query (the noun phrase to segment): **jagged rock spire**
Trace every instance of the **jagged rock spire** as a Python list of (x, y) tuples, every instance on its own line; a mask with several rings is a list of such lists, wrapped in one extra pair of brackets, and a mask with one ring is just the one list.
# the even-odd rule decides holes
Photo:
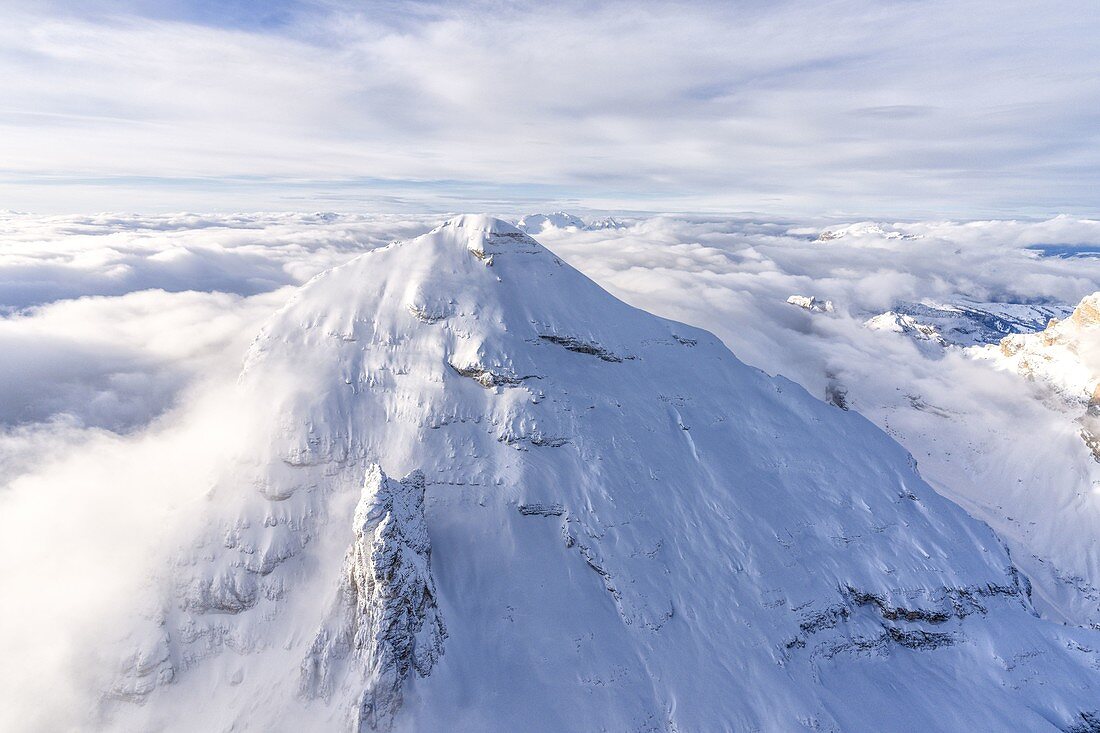
[(358, 674), (362, 679), (362, 691), (353, 710), (353, 730), (388, 730), (403, 701), (402, 687), (414, 673), (427, 677), (443, 651), (446, 629), (436, 604), (436, 594), (430, 566), (431, 550), (424, 513), (425, 479), (418, 470), (399, 481), (387, 477), (378, 465), (370, 466), (353, 520), (354, 538), (347, 552), (338, 596), (302, 665), (301, 690), (306, 697), (329, 697), (339, 677)]

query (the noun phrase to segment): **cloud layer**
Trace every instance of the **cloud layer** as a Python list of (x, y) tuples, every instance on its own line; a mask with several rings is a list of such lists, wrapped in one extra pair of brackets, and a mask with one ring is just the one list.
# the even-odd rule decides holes
[(93, 14), (81, 3), (9, 0), (0, 42), (0, 206), (38, 210), (192, 208), (239, 207), (376, 209), (526, 208), (533, 202), (560, 201), (596, 209), (764, 211), (811, 214), (910, 216), (1096, 213), (1100, 84), (1096, 76), (1100, 14), (1088, 0), (1041, 5), (1030, 2), (847, 0), (829, 3), (792, 0), (776, 3), (407, 3), (279, 2), (259, 12), (249, 4), (115, 2)]

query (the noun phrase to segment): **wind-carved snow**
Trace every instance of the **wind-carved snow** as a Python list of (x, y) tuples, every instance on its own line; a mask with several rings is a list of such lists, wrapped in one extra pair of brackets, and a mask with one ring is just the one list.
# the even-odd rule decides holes
[(347, 552), (338, 597), (302, 665), (301, 690), (306, 697), (329, 698), (337, 687), (347, 685), (350, 678), (362, 692), (354, 707), (354, 729), (389, 730), (403, 700), (403, 687), (415, 674), (426, 678), (443, 652), (446, 630), (435, 600), (436, 590), (431, 574), (431, 547), (424, 514), (424, 475), (416, 471), (399, 482), (387, 477), (376, 464), (369, 470), (353, 521), (354, 539)]
[[(1100, 632), (1039, 620), (1017, 566), (994, 532), (930, 489), (905, 451), (857, 413), (825, 404), (792, 382), (745, 366), (711, 334), (647, 314), (617, 300), (518, 229), (496, 219), (456, 218), (420, 238), (380, 248), (314, 278), (263, 327), (250, 352), (238, 386), (255, 406), (242, 457), (213, 483), (203, 517), (174, 562), (165, 562), (165, 600), (132, 635), (125, 686), (106, 712), (129, 729), (341, 729), (347, 716), (400, 731), (469, 730), (978, 730), (1069, 728), (1100, 708)], [(364, 496), (363, 477), (375, 463), (404, 483), (374, 473)]]

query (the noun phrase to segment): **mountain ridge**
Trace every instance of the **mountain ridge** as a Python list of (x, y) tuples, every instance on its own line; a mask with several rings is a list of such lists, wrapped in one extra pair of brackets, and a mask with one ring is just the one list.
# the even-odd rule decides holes
[(1058, 627), (1036, 618), (1026, 582), (993, 532), (927, 487), (908, 453), (860, 416), (827, 406), (790, 381), (745, 366), (708, 332), (658, 318), (618, 301), (515, 227), (487, 217), (459, 217), (415, 240), (375, 250), (314, 278), (268, 322), (249, 352), (240, 388), (258, 396), (252, 447), (213, 487), (208, 526), (171, 570), (173, 591), (151, 620), (151, 651), (138, 656), (168, 663), (131, 665), (131, 690), (145, 705), (116, 704), (109, 712), (131, 725), (176, 728), (186, 700), (202, 693), (214, 701), (207, 724), (260, 729), (274, 721), (316, 728), (337, 724), (365, 730), (358, 683), (336, 686), (327, 700), (286, 696), (343, 582), (356, 500), (374, 463), (390, 476), (422, 471), (433, 593), (448, 633), (429, 675), (401, 680), (404, 704), (391, 716), (396, 730), (530, 729), (699, 730), (717, 725), (740, 729), (946, 730), (1020, 723), (1066, 729), (1086, 718), (1096, 691), (1096, 632)]

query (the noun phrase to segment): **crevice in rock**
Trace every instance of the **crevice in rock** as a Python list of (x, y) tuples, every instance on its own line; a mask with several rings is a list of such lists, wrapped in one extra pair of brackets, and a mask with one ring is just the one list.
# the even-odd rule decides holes
[(520, 514), (527, 516), (562, 516), (565, 512), (563, 506), (557, 503), (548, 503), (535, 502), (527, 504), (521, 504), (517, 507)]
[(520, 386), (526, 379), (542, 379), (540, 375), (530, 375), (518, 376), (496, 372), (480, 366), (460, 367), (450, 364), (451, 369), (461, 376), (472, 379), (482, 386), (488, 389), (499, 386), (508, 387)]
[(559, 345), (570, 351), (596, 356), (604, 361), (617, 363), (621, 363), (624, 359), (599, 345), (573, 337), (553, 334), (539, 334), (540, 339)]
[(846, 586), (840, 592), (845, 601), (808, 616), (799, 623), (799, 634), (785, 643), (786, 650), (806, 648), (811, 637), (854, 621), (858, 609), (869, 608), (874, 611), (881, 631), (871, 635), (846, 635), (842, 638), (823, 641), (814, 652), (829, 658), (845, 651), (877, 651), (885, 653), (891, 644), (919, 650), (927, 650), (954, 645), (959, 639), (959, 633), (938, 631), (909, 626), (923, 624), (935, 627), (951, 621), (960, 621), (973, 614), (985, 615), (988, 611), (982, 600), (993, 597), (1014, 597), (1024, 601), (1030, 586), (1015, 568), (1008, 568), (1011, 584), (995, 584), (941, 589), (934, 608), (912, 608), (894, 604), (882, 595)]

